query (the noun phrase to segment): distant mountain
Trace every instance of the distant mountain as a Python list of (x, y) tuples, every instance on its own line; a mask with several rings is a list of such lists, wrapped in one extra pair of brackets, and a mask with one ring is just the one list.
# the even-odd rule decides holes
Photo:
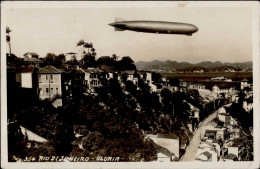
[(168, 60), (164, 62), (157, 60), (155, 60), (150, 62), (142, 61), (136, 62), (135, 64), (138, 70), (139, 69), (153, 70), (164, 71), (190, 71), (195, 70), (200, 71), (198, 70), (209, 71), (234, 71), (245, 70), (249, 71), (252, 70), (252, 62), (234, 63), (228, 63), (230, 62), (223, 63), (219, 61), (214, 62), (206, 61), (195, 64), (192, 64), (188, 62), (182, 62), (170, 61)]

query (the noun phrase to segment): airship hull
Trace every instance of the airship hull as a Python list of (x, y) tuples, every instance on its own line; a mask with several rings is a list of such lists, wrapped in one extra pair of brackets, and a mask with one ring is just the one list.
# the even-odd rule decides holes
[(198, 29), (195, 25), (184, 23), (171, 22), (153, 21), (124, 21), (122, 22), (117, 22), (109, 24), (110, 25), (115, 27), (117, 31), (127, 30), (139, 32), (153, 33), (164, 34), (178, 34), (191, 35), (196, 32), (198, 31)]

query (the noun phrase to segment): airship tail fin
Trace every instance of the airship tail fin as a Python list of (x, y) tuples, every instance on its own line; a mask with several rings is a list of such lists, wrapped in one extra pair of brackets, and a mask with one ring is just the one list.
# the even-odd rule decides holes
[(117, 18), (116, 16), (115, 21), (116, 22), (121, 22), (125, 21), (125, 20), (121, 18)]
[(126, 31), (123, 29), (119, 28), (115, 27), (115, 31)]

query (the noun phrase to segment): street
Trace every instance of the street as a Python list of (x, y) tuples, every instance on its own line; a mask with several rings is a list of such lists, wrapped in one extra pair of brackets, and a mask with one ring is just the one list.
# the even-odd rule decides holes
[(186, 151), (184, 155), (183, 156), (180, 161), (195, 161), (196, 156), (198, 147), (200, 143), (200, 136), (201, 138), (204, 134), (204, 128), (206, 125), (208, 123), (215, 118), (216, 118), (217, 114), (217, 109), (215, 112), (211, 114), (205, 119), (201, 122), (197, 130), (196, 130), (190, 143), (186, 149)]

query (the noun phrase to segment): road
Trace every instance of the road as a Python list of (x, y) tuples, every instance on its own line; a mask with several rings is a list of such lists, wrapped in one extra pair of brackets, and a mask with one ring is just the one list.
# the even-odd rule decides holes
[[(205, 131), (205, 126), (212, 120), (217, 117), (217, 112), (218, 110), (215, 111), (215, 112), (211, 114), (201, 122), (198, 128), (194, 133), (193, 137), (189, 145), (186, 149), (186, 151), (185, 153), (180, 160), (181, 161), (195, 161), (195, 160), (197, 153), (198, 147), (200, 143), (200, 136), (203, 136)], [(231, 106), (231, 103), (228, 104), (223, 106), (227, 107)]]
[(184, 155), (183, 156), (180, 161), (195, 161), (196, 156), (197, 154), (197, 150), (200, 143), (200, 136), (203, 136), (205, 131), (204, 131), (205, 129), (204, 128), (206, 125), (207, 124), (217, 116), (217, 109), (215, 112), (211, 114), (205, 119), (201, 122), (197, 130), (196, 130), (190, 143), (186, 149), (186, 151)]

